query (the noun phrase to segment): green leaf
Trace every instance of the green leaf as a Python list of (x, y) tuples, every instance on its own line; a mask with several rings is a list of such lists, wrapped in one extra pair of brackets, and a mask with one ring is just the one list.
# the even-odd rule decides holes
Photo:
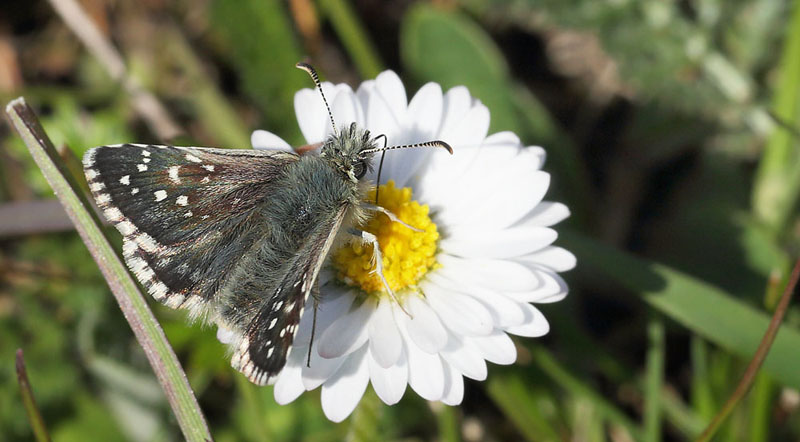
[(419, 4), (412, 8), (403, 21), (400, 35), (402, 59), (411, 73), (421, 80), (439, 82), (445, 89), (459, 85), (466, 85), (474, 96), (480, 99), (491, 111), (491, 131), (510, 130), (519, 133), (520, 124), (515, 114), (511, 99), (510, 82), (507, 66), (502, 55), (486, 32), (465, 15), (454, 12), (446, 12), (423, 4)]
[[(649, 304), (698, 335), (747, 360), (754, 354), (767, 328), (770, 318), (767, 314), (759, 311), (728, 295), (721, 290), (693, 277), (661, 264), (638, 258), (575, 233), (569, 233), (562, 236), (563, 245), (578, 257), (579, 268), (604, 274), (640, 296)], [(794, 388), (800, 387), (800, 331), (787, 325), (783, 325), (773, 344), (769, 355), (762, 367), (779, 381)]]

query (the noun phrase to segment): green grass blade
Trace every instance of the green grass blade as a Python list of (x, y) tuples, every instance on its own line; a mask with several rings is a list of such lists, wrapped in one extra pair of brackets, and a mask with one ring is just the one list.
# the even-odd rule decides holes
[[(757, 172), (753, 190), (753, 208), (757, 217), (764, 222), (776, 232), (780, 232), (794, 212), (800, 195), (800, 142), (796, 131), (800, 124), (800, 0), (795, 0), (793, 4), (793, 13), (787, 28), (787, 32), (780, 64), (780, 79), (775, 91), (773, 111), (779, 122), (767, 143)], [(782, 123), (791, 127), (781, 127)]]
[(691, 400), (692, 406), (697, 414), (703, 419), (710, 421), (713, 417), (716, 407), (714, 399), (708, 364), (708, 351), (707, 346), (704, 340), (696, 336), (692, 336), (690, 346), (692, 371), (691, 390)]
[(42, 416), (37, 406), (30, 383), (24, 361), (22, 349), (18, 349), (16, 353), (16, 369), (19, 387), (22, 398), (23, 405), (25, 409), (34, 434), (36, 442), (48, 442), (51, 440)]
[(21, 97), (8, 104), (6, 111), (17, 131), (29, 149), (34, 159), (53, 189), (99, 267), (121, 308), (154, 371), (169, 402), (186, 439), (192, 441), (212, 440), (207, 425), (182, 369), (160, 326), (153, 315), (139, 289), (105, 235), (101, 224), (85, 196), (64, 166), (50, 140), (39, 123), (35, 114)]
[(648, 334), (649, 346), (647, 354), (645, 389), (644, 420), (645, 441), (655, 442), (661, 440), (661, 395), (663, 388), (665, 357), (665, 334), (663, 321), (658, 318), (652, 318), (648, 325)]
[(534, 441), (549, 441), (560, 440), (556, 431), (542, 414), (536, 401), (535, 393), (518, 373), (509, 372), (491, 377), (487, 385), (487, 392), (495, 404), (502, 410), (506, 417), (527, 440)]
[(381, 60), (370, 38), (349, 3), (342, 0), (319, 0), (320, 7), (338, 35), (343, 45), (352, 59), (362, 78), (375, 78), (383, 69)]
[(549, 377), (558, 385), (576, 396), (585, 398), (592, 401), (598, 413), (609, 422), (625, 429), (634, 440), (642, 440), (643, 435), (640, 428), (626, 415), (610, 402), (580, 379), (565, 369), (550, 352), (542, 348), (534, 348), (531, 352), (534, 363)]
[[(561, 243), (578, 257), (579, 269), (602, 273), (639, 295), (649, 304), (698, 335), (743, 358), (750, 359), (758, 347), (771, 319), (768, 315), (733, 298), (721, 290), (689, 275), (675, 270), (667, 266), (638, 258), (575, 233), (563, 233)], [(788, 325), (783, 325), (762, 367), (783, 384), (800, 389), (800, 331)]]

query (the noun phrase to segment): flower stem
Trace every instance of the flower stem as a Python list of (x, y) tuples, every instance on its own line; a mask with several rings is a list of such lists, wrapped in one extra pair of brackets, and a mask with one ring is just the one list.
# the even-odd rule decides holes
[(21, 97), (7, 104), (6, 110), (15, 128), (29, 149), (34, 159), (55, 193), (99, 267), (154, 371), (164, 391), (186, 439), (192, 441), (207, 441), (212, 439), (201, 411), (175, 354), (141, 293), (106, 236), (99, 220), (85, 196), (67, 170), (31, 108), (26, 103)]
[(32, 389), (27, 374), (22, 349), (18, 349), (16, 353), (16, 372), (24, 406), (35, 437), (36, 442), (48, 442), (51, 440), (46, 428), (43, 418), (36, 404)]
[(800, 258), (795, 265), (788, 283), (785, 289), (778, 306), (773, 314), (772, 319), (757, 350), (735, 390), (697, 441), (702, 442), (709, 441), (736, 406), (747, 393), (768, 353), (779, 329), (800, 276)]

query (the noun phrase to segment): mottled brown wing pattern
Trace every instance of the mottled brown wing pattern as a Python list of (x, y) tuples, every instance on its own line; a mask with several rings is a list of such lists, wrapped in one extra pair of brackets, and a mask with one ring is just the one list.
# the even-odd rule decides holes
[(123, 254), (126, 262), (141, 283), (154, 298), (173, 308), (189, 308), (193, 314), (200, 314), (222, 285), (226, 274), (256, 241), (266, 228), (255, 207), (280, 183), (285, 167), (298, 160), (298, 155), (286, 152), (217, 149), (130, 144), (92, 148), (84, 157), (85, 174), (94, 198), (104, 215), (123, 234)]

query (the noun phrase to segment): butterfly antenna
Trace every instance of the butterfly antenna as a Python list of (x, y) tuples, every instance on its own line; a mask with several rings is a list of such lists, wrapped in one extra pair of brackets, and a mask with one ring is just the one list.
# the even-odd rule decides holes
[[(380, 185), (380, 181), (382, 169), (385, 157), (385, 150), (381, 153), (381, 157), (377, 177), (376, 187), (375, 200), (375, 205), (379, 205), (378, 201)], [(376, 140), (379, 138), (383, 137), (384, 143), (383, 149), (385, 149), (387, 145), (387, 138), (385, 134), (381, 134), (374, 139)]]
[(373, 153), (383, 151), (389, 150), (409, 148), (432, 147), (438, 147), (446, 149), (452, 156), (453, 150), (451, 146), (445, 142), (440, 140), (435, 140), (419, 143), (393, 146), (371, 149), (361, 151), (361, 154)]
[(330, 107), (324, 94), (320, 80), (318, 75), (316, 71), (310, 64), (303, 62), (297, 62), (296, 67), (307, 72), (311, 77), (319, 91), (322, 97), (324, 103), (326, 107), (333, 129), (334, 133), (336, 133), (336, 127), (332, 113)]

